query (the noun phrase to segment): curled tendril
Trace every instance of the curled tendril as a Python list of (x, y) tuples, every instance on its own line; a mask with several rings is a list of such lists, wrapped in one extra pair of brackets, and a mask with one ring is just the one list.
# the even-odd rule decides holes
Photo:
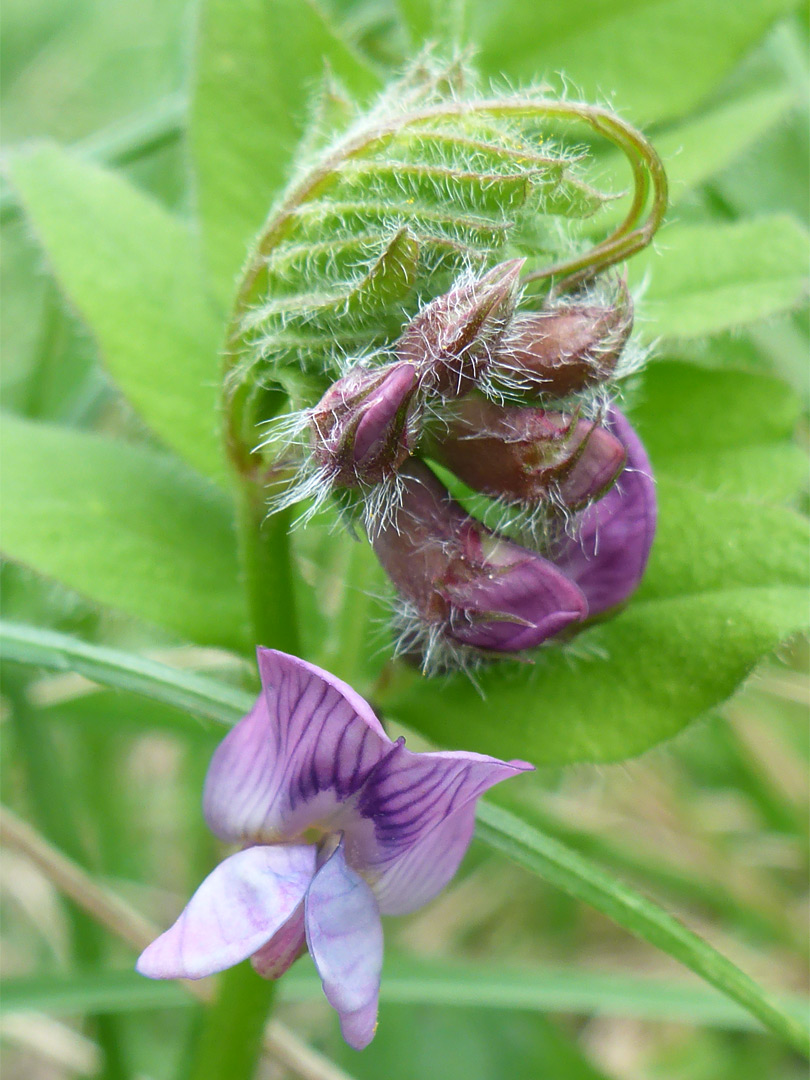
[(603, 107), (541, 97), (528, 96), (444, 102), (398, 113), (389, 119), (375, 118), (368, 128), (350, 133), (324, 159), (297, 182), (274, 209), (260, 233), (239, 286), (226, 340), (224, 382), (225, 391), (226, 439), (231, 460), (244, 476), (260, 465), (245, 448), (240, 414), (245, 405), (244, 393), (232, 385), (230, 376), (240, 359), (245, 317), (255, 302), (267, 256), (284, 237), (293, 222), (297, 209), (344, 163), (376, 147), (382, 147), (408, 125), (469, 115), (494, 118), (554, 118), (584, 123), (613, 144), (627, 157), (633, 177), (633, 201), (624, 219), (608, 237), (585, 252), (524, 274), (522, 282), (551, 279), (554, 294), (569, 291), (648, 246), (662, 222), (667, 205), (667, 182), (663, 164), (651, 144), (637, 129)]

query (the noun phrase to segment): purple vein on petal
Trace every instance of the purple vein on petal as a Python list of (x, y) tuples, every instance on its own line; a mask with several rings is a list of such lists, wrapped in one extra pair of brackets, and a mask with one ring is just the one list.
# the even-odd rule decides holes
[(264, 842), (292, 839), (309, 826), (330, 820), (362, 784), (371, 770), (392, 746), (370, 706), (346, 684), (313, 665), (274, 650), (259, 649), (258, 654), (263, 691), (253, 710), (229, 733), (214, 755), (206, 782), (204, 801), (205, 816), (214, 832), (225, 840)]

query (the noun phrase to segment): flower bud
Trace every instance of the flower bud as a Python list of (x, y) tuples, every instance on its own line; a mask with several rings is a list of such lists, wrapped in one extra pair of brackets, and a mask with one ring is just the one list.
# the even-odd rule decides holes
[(511, 653), (536, 646), (587, 615), (587, 605), (580, 589), (541, 556), (494, 533), (466, 513), (423, 462), (413, 458), (400, 468), (401, 502), (392, 519), (372, 540), (377, 556), (401, 595), (408, 601), (423, 624), (451, 641), (489, 652)]
[(526, 259), (515, 259), (499, 264), (479, 279), (462, 284), (429, 303), (408, 325), (396, 345), (397, 357), (417, 366), (425, 385), (447, 399), (461, 397), (479, 380), (493, 352), (498, 346), (514, 311), (519, 283), (519, 273)]
[(352, 487), (377, 484), (392, 473), (410, 453), (410, 406), (417, 387), (417, 371), (411, 363), (396, 363), (385, 368), (375, 369), (357, 367), (335, 382), (308, 415), (312, 452), (317, 464), (328, 470), (331, 482), (337, 486)]
[(550, 499), (572, 510), (578, 509), (603, 495), (617, 479), (625, 465), (625, 448), (618, 439), (595, 421), (588, 421), (540, 409), (498, 406), (481, 398), (471, 396), (456, 404), (453, 417), (430, 444), (430, 453), (469, 486), (491, 497), (531, 504)]
[(566, 537), (552, 554), (556, 565), (579, 586), (587, 598), (590, 616), (599, 615), (625, 602), (638, 586), (645, 571), (656, 528), (657, 508), (652, 468), (644, 447), (629, 422), (618, 409), (610, 408), (606, 422), (609, 431), (622, 442), (627, 454), (627, 465), (615, 486), (600, 500), (589, 506), (581, 515), (575, 537)]
[(500, 381), (510, 390), (531, 395), (562, 397), (605, 381), (612, 375), (633, 326), (633, 304), (626, 289), (622, 288), (618, 302), (612, 307), (582, 304), (562, 304), (550, 310), (516, 316), (490, 366), (490, 377), (496, 387)]

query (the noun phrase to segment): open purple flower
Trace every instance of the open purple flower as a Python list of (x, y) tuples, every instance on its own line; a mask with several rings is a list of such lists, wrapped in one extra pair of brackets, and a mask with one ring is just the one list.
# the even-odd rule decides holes
[(257, 654), (263, 689), (250, 713), (233, 728), (214, 754), (205, 785), (204, 813), (211, 830), (222, 839), (244, 847), (224, 860), (203, 882), (173, 926), (148, 947), (137, 962), (138, 972), (152, 978), (201, 978), (251, 958), (255, 969), (265, 977), (278, 978), (305, 949), (310, 950), (328, 1000), (339, 1013), (344, 1039), (358, 1050), (369, 1044), (375, 1032), (383, 947), (380, 915), (409, 913), (432, 899), (453, 877), (473, 835), (476, 798), (491, 786), (533, 766), (465, 752), (414, 753), (388, 738), (370, 706), (344, 682), (311, 664), (278, 651), (259, 648)]

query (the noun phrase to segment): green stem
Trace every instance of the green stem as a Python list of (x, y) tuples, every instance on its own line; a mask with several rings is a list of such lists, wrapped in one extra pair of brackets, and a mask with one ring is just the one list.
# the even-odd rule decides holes
[(368, 589), (373, 566), (370, 560), (367, 545), (360, 541), (351, 541), (342, 575), (343, 592), (339, 610), (334, 621), (328, 649), (321, 664), (354, 687), (362, 678), (362, 652), (369, 620), (369, 611), (373, 601)]
[(217, 999), (207, 1012), (196, 1046), (196, 1050), (189, 1076), (195, 1080), (245, 1080), (254, 1076), (262, 1050), (262, 1035), (275, 997), (276, 983), (258, 977), (247, 961), (222, 974)]
[[(258, 644), (297, 653), (299, 648), (287, 514), (280, 513), (268, 518), (263, 486), (253, 471), (238, 474), (238, 505), (237, 524), (242, 574), (247, 596), (253, 639)], [(268, 1019), (275, 992), (275, 984), (258, 976), (246, 962), (223, 973), (216, 999), (205, 1015), (189, 1073), (190, 1080), (249, 1080), (254, 1076), (262, 1051), (262, 1035)]]
[(295, 653), (299, 651), (299, 643), (289, 533), (289, 512), (279, 512), (268, 518), (263, 488), (249, 477), (241, 477), (238, 498), (238, 536), (242, 574), (247, 596), (252, 636), (256, 644)]

